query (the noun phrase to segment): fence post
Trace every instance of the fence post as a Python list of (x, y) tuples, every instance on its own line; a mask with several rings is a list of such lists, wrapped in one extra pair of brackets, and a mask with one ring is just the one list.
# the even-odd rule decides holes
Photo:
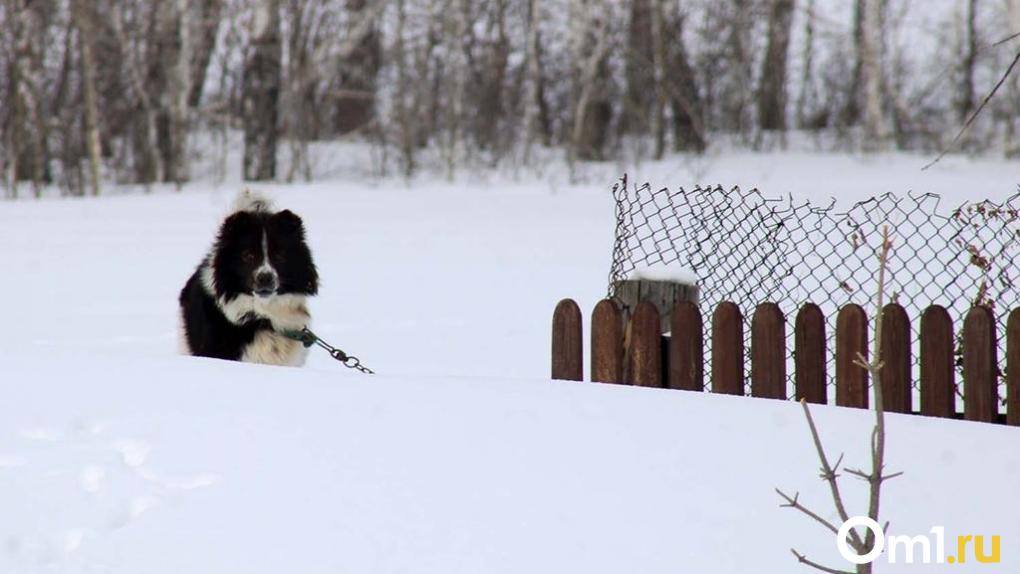
[(841, 308), (837, 316), (836, 331), (836, 401), (838, 406), (865, 408), (869, 408), (868, 385), (868, 371), (855, 363), (860, 353), (867, 361), (868, 353), (867, 345), (868, 341), (867, 317), (863, 309), (857, 304), (847, 304)]
[(965, 418), (972, 421), (995, 422), (997, 415), (997, 381), (996, 338), (994, 315), (989, 308), (981, 306), (973, 306), (965, 317), (963, 332), (963, 361)]
[(940, 305), (931, 305), (922, 314), (920, 326), (920, 390), (921, 414), (927, 416), (950, 418), (955, 417), (955, 367), (953, 322), (947, 310)]
[(704, 391), (703, 319), (697, 305), (691, 302), (679, 302), (674, 307), (671, 319), (671, 332), (669, 352), (669, 374), (668, 387), (674, 389), (698, 391)]
[(653, 303), (646, 301), (642, 301), (637, 305), (630, 321), (630, 346), (627, 353), (629, 362), (627, 371), (630, 384), (648, 387), (662, 387), (661, 338), (659, 316), (658, 311)]
[(591, 327), (591, 378), (592, 382), (615, 383), (623, 383), (623, 359), (624, 355), (623, 326), (622, 312), (616, 302), (610, 299), (604, 299), (597, 304), (592, 312)]
[(882, 367), (881, 376), (884, 409), (888, 412), (905, 413), (912, 413), (911, 359), (911, 339), (910, 320), (905, 309), (897, 303), (890, 303), (883, 308), (881, 317), (883, 332), (881, 354)]
[(779, 399), (786, 399), (786, 386), (785, 317), (776, 303), (762, 303), (756, 307), (752, 318), (751, 331), (751, 394), (755, 397)]
[(582, 319), (580, 310), (576, 302), (570, 299), (563, 299), (557, 305), (553, 314), (552, 337), (552, 379), (582, 381), (583, 375)]
[(824, 316), (819, 307), (812, 303), (806, 303), (800, 308), (795, 321), (795, 391), (797, 400), (803, 399), (810, 403), (827, 404), (826, 365), (826, 344)]
[(716, 393), (744, 395), (743, 371), (744, 367), (744, 347), (742, 317), (738, 305), (725, 300), (717, 305), (712, 318), (712, 349), (711, 354), (712, 392)]
[(1007, 323), (1007, 425), (1020, 425), (1020, 307), (1010, 313)]

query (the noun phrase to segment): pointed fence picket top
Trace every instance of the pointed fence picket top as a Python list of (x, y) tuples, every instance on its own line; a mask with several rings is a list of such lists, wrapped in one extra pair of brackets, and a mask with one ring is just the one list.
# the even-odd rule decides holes
[[(750, 367), (751, 394), (755, 397), (780, 398), (786, 397), (787, 341), (784, 313), (773, 303), (758, 304), (749, 322), (751, 348), (745, 357), (744, 319), (737, 304), (727, 301), (716, 306), (707, 329), (696, 303), (676, 302), (668, 318), (669, 333), (662, 335), (663, 319), (653, 302), (639, 302), (627, 323), (619, 303), (609, 299), (601, 301), (592, 312), (591, 373), (594, 381), (688, 390), (705, 390), (704, 336), (711, 336), (711, 392), (745, 395), (745, 367)], [(993, 310), (987, 307), (971, 307), (958, 334), (946, 308), (934, 304), (919, 317), (918, 340), (912, 340), (911, 321), (904, 308), (893, 302), (882, 309), (882, 383), (886, 409), (890, 412), (913, 413), (915, 384), (920, 396), (919, 410), (921, 415), (1020, 425), (1020, 308), (1009, 313), (1001, 340)], [(823, 404), (827, 402), (828, 352), (834, 352), (836, 405), (869, 408), (869, 372), (857, 362), (860, 355), (868, 361), (869, 321), (862, 307), (850, 303), (837, 311), (835, 337), (827, 338), (825, 317), (818, 306), (806, 302), (798, 312), (793, 326), (795, 398)], [(582, 323), (580, 310), (574, 301), (566, 298), (557, 305), (552, 322), (552, 375), (558, 379), (581, 380), (583, 375)], [(914, 343), (919, 347), (919, 381), (912, 381)], [(998, 343), (1004, 341), (1005, 371), (1000, 372)], [(957, 394), (962, 395), (963, 413), (956, 413)], [(963, 386), (957, 387), (956, 374), (962, 364)], [(1000, 378), (1005, 384), (1005, 396), (999, 397)], [(1006, 414), (999, 414), (1000, 398), (1004, 399)], [(835, 348), (825, 347), (831, 339)]]
[(641, 301), (637, 306), (631, 318), (630, 327), (630, 342), (627, 353), (627, 382), (633, 385), (651, 387), (662, 387), (662, 349), (659, 314), (655, 305), (647, 301)]
[(836, 349), (835, 353), (836, 369), (836, 404), (840, 406), (862, 408), (868, 408), (869, 404), (868, 389), (868, 371), (857, 363), (858, 359), (862, 355), (866, 361), (868, 357), (868, 321), (863, 308), (855, 304), (848, 304), (841, 308), (837, 316), (836, 327)]
[(691, 302), (682, 302), (673, 307), (669, 353), (669, 374), (667, 386), (673, 389), (699, 391), (704, 391), (703, 319), (697, 305)]
[(591, 378), (593, 382), (614, 383), (624, 383), (624, 337), (623, 314), (618, 304), (610, 299), (604, 299), (597, 304), (592, 313), (591, 330)]
[(827, 404), (826, 363), (826, 340), (824, 315), (819, 307), (812, 303), (806, 303), (800, 308), (795, 321), (795, 396), (797, 400), (803, 399), (810, 403)]
[(570, 299), (564, 299), (556, 306), (553, 317), (552, 332), (552, 379), (583, 381), (583, 358), (582, 319), (580, 310), (576, 302)]
[(712, 349), (711, 354), (712, 392), (736, 395), (744, 395), (744, 352), (743, 319), (738, 306), (734, 302), (724, 301), (717, 306), (712, 316)]
[(920, 389), (921, 415), (948, 418), (954, 417), (956, 410), (955, 404), (956, 376), (954, 348), (954, 332), (952, 320), (947, 310), (942, 306), (932, 305), (925, 310), (921, 317), (920, 336)]
[(1007, 321), (1007, 365), (1006, 369), (1007, 387), (1007, 424), (1016, 426), (1020, 426), (1020, 308), (1016, 308), (1010, 314)]
[(911, 360), (911, 337), (910, 320), (905, 309), (897, 303), (890, 303), (882, 309), (882, 341), (881, 356), (883, 365), (880, 372), (884, 406), (886, 412), (912, 413)]
[(785, 318), (778, 305), (771, 303), (764, 303), (757, 306), (752, 318), (751, 329), (751, 394), (755, 397), (779, 399), (786, 399), (786, 349)]
[(963, 334), (964, 412), (966, 420), (986, 422), (994, 422), (997, 416), (997, 374), (998, 370), (994, 314), (988, 307), (976, 306), (970, 309), (964, 321)]

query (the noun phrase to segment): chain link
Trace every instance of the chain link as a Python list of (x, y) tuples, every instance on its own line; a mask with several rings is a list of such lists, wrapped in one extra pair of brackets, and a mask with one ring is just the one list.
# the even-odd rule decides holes
[(374, 371), (363, 365), (357, 357), (349, 355), (342, 350), (329, 344), (305, 326), (301, 331), (286, 331), (282, 333), (289, 338), (302, 342), (305, 347), (309, 347), (314, 344), (326, 350), (332, 358), (336, 360), (348, 368), (353, 369), (365, 374), (374, 374)]
[[(922, 310), (935, 303), (947, 308), (959, 325), (971, 304), (986, 305), (995, 311), (1001, 339), (1009, 310), (1020, 305), (1020, 283), (1015, 262), (1020, 254), (1020, 192), (999, 203), (972, 200), (950, 210), (940, 206), (941, 198), (933, 194), (883, 195), (856, 203), (845, 211), (836, 211), (834, 201), (826, 205), (765, 196), (757, 190), (710, 188), (652, 190), (649, 185), (628, 187), (626, 176), (612, 189), (616, 205), (616, 234), (607, 296), (614, 298), (616, 285), (640, 266), (679, 264), (697, 273), (702, 313), (711, 313), (722, 300), (734, 301), (749, 320), (757, 304), (768, 301), (779, 304), (791, 327), (797, 310), (806, 302), (818, 304), (826, 317), (828, 348), (833, 349), (836, 312), (843, 304), (856, 303), (871, 311), (882, 225), (889, 223), (894, 250), (890, 253), (888, 291), (909, 312), (913, 333), (913, 381), (919, 381), (918, 337)], [(794, 329), (787, 328), (788, 363), (793, 364)], [(834, 384), (834, 355), (829, 352), (829, 384)], [(705, 360), (709, 361), (711, 340), (706, 331)], [(793, 368), (787, 368), (789, 389), (793, 389)], [(750, 350), (750, 329), (745, 329), (745, 347)], [(750, 381), (750, 366), (747, 362), (745, 381)], [(999, 370), (1005, 372), (1004, 355)]]

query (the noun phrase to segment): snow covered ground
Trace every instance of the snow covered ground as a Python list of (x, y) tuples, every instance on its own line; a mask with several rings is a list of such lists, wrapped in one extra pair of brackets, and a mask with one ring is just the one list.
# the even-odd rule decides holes
[[(536, 179), (509, 174), (460, 176), (457, 181), (346, 178), (311, 184), (266, 186), (281, 204), (304, 216), (323, 282), (313, 309), (315, 331), (382, 373), (370, 379), (345, 370), (317, 352), (303, 371), (175, 357), (176, 294), (202, 255), (239, 184), (201, 185), (143, 195), (122, 190), (102, 199), (0, 202), (0, 243), (7, 273), (0, 285), (4, 321), (0, 341), (0, 573), (319, 572), (802, 572), (788, 548), (839, 565), (832, 536), (802, 516), (778, 508), (777, 486), (801, 491), (802, 500), (827, 513), (829, 506), (800, 410), (796, 404), (548, 380), (550, 314), (560, 297), (575, 297), (587, 313), (605, 292), (614, 220), (609, 187), (622, 170), (653, 185), (710, 184), (757, 186), (767, 193), (850, 201), (887, 191), (940, 192), (952, 203), (983, 197), (1001, 199), (1016, 191), (1017, 166), (1001, 161), (952, 157), (923, 173), (924, 157), (895, 155), (866, 159), (831, 155), (730, 153), (691, 161), (676, 159), (639, 166), (594, 165), (573, 185), (555, 169)], [(891, 416), (889, 466), (907, 473), (889, 484), (883, 510), (895, 533), (922, 534), (941, 524), (947, 533), (1002, 536), (1001, 566), (957, 565), (955, 571), (1013, 572), (1020, 566), (1020, 456), (1017, 429)], [(869, 413), (819, 407), (815, 413), (831, 453), (845, 452), (851, 465), (865, 465)], [(863, 484), (846, 479), (853, 508), (864, 509)]]

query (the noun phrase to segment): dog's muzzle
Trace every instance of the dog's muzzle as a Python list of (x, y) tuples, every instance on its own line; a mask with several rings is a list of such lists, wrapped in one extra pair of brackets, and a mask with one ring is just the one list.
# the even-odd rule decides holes
[(253, 292), (260, 297), (269, 297), (275, 294), (278, 288), (278, 283), (276, 274), (269, 271), (260, 271), (255, 276)]

